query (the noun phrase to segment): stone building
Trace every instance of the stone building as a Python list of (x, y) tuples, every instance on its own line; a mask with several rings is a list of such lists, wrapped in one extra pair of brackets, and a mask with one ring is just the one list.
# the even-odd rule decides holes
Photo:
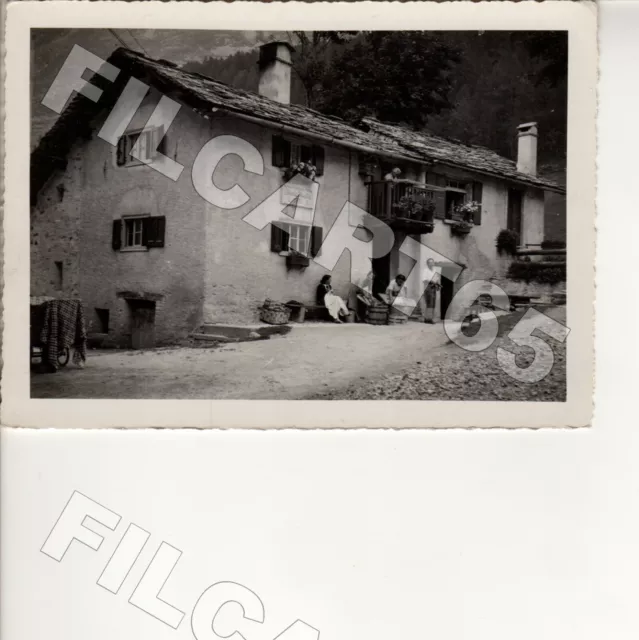
[[(442, 312), (462, 282), (492, 276), (499, 264), (494, 238), (506, 226), (519, 231), (523, 243), (541, 243), (544, 236), (544, 192), (566, 193), (561, 186), (536, 176), (537, 129), (533, 122), (519, 128), (519, 156), (516, 163), (487, 149), (368, 119), (356, 125), (290, 103), (290, 45), (272, 42), (261, 49), (259, 94), (243, 91), (122, 48), (113, 53), (108, 62), (120, 72), (114, 82), (95, 74), (90, 82), (104, 90), (97, 103), (80, 94), (73, 98), (31, 155), (31, 295), (78, 296), (85, 302), (90, 333), (106, 334), (115, 345), (140, 347), (174, 343), (205, 323), (252, 323), (258, 320), (258, 308), (265, 298), (313, 303), (317, 283), (328, 270), (312, 259), (306, 268), (291, 268), (287, 255), (293, 250), (314, 258), (345, 206), (349, 209), (349, 236), (362, 231), (360, 211), (367, 211), (389, 224), (396, 237), (390, 253), (372, 262), (381, 287), (399, 271), (408, 273), (412, 296), (420, 297), (419, 273), (426, 258), (423, 252), (414, 260), (398, 250), (408, 234), (454, 262), (467, 265), (464, 277), (442, 289)], [(287, 169), (300, 160), (316, 165), (317, 200), (310, 204), (298, 198), (290, 205), (282, 197), (280, 222), (258, 230), (243, 218), (283, 186)], [(206, 143), (228, 135), (260, 151), (260, 171), (250, 170), (240, 148), (203, 167)], [(411, 220), (396, 214), (397, 197), (432, 199), (435, 205), (433, 221)], [(352, 278), (366, 276), (365, 268), (352, 275), (349, 251), (345, 251), (330, 271), (335, 290), (346, 297)], [(456, 206), (470, 200), (482, 203), (471, 231), (463, 236), (452, 232), (458, 221)], [(135, 111), (124, 118), (120, 102), (133, 77), (148, 88)], [(245, 193), (243, 203), (223, 208), (201, 194), (209, 188), (220, 196)], [(408, 181), (391, 194), (382, 177), (395, 166)], [(108, 123), (126, 123), (116, 140), (104, 139)], [(137, 158), (130, 154), (137, 141)]]

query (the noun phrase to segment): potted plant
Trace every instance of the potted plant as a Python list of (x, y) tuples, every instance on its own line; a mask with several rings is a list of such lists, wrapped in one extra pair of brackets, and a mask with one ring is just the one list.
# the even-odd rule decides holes
[(499, 233), (496, 239), (496, 244), (497, 252), (501, 255), (505, 254), (512, 256), (516, 254), (519, 244), (519, 234), (515, 231), (508, 229), (502, 229)]
[(431, 200), (425, 199), (419, 199), (409, 196), (403, 196), (393, 207), (393, 211), (396, 216), (409, 219), (433, 224), (433, 217), (435, 209), (435, 203)]
[(315, 178), (317, 170), (315, 166), (310, 163), (306, 162), (299, 162), (295, 163), (284, 172), (284, 177), (285, 181), (288, 181), (298, 174), (305, 176), (311, 180), (315, 181)]
[(473, 201), (469, 201), (455, 207), (453, 211), (456, 216), (457, 220), (452, 224), (451, 229), (454, 234), (459, 235), (468, 235), (474, 226), (474, 215), (480, 210), (481, 206), (478, 202)]
[(290, 250), (286, 258), (287, 266), (290, 267), (305, 267), (309, 266), (310, 262), (309, 257), (299, 252), (294, 250)]

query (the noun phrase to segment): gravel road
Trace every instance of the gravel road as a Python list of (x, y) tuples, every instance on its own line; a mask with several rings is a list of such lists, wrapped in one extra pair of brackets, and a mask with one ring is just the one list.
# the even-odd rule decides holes
[[(550, 372), (544, 379), (536, 383), (518, 382), (502, 370), (497, 360), (496, 349), (502, 347), (517, 354), (516, 364), (525, 368), (533, 359), (532, 349), (515, 345), (507, 336), (523, 316), (524, 311), (500, 317), (498, 336), (492, 346), (481, 352), (468, 352), (453, 344), (437, 350), (432, 357), (407, 367), (404, 371), (382, 376), (369, 381), (342, 389), (317, 395), (312, 399), (361, 400), (388, 400), (392, 399), (411, 400), (532, 401), (566, 401), (566, 350), (565, 345), (539, 332), (532, 334), (543, 338), (551, 346), (554, 356), (554, 363)], [(560, 322), (565, 322), (565, 307), (557, 307), (545, 310), (545, 314)]]

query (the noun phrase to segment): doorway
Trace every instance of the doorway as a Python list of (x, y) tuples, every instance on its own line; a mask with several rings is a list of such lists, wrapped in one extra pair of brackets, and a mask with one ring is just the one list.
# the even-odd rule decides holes
[(155, 320), (156, 304), (154, 301), (142, 300), (128, 300), (131, 316), (131, 348), (136, 350), (141, 349), (150, 349), (155, 347)]
[(454, 296), (454, 283), (451, 278), (455, 275), (455, 271), (447, 269), (447, 267), (442, 267), (440, 282), (441, 286), (440, 293), (440, 305), (441, 319), (443, 320)]
[(508, 229), (517, 233), (522, 240), (522, 191), (518, 189), (514, 189), (510, 188), (508, 194), (507, 226)]
[(372, 268), (374, 277), (372, 291), (373, 295), (377, 298), (380, 294), (384, 294), (390, 282), (390, 252), (382, 257), (372, 259)]

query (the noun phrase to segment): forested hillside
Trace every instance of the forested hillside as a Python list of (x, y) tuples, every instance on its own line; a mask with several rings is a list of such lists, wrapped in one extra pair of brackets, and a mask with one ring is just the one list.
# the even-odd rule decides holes
[[(296, 47), (291, 101), (354, 121), (365, 115), (373, 115), (388, 121), (399, 122), (469, 143), (485, 145), (508, 157), (516, 157), (516, 125), (533, 120), (539, 123), (539, 164), (562, 168), (565, 161), (567, 102), (567, 35), (563, 32), (402, 32), (289, 34)], [(223, 58), (209, 58), (184, 65), (185, 70), (198, 72), (237, 87), (256, 92), (258, 82), (257, 49)]]

